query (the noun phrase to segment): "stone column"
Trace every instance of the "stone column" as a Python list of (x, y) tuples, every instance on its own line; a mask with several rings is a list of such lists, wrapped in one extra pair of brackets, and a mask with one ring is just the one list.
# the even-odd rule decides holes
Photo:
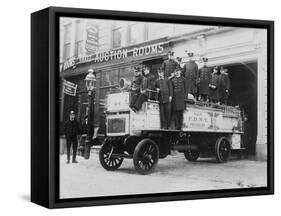
[(257, 126), (258, 126), (257, 130), (256, 157), (259, 160), (266, 160), (267, 158), (267, 86), (267, 50), (266, 35), (266, 31), (262, 32), (259, 32), (259, 37), (258, 35), (259, 42), (260, 48), (259, 46), (257, 77), (258, 85), (257, 92), (258, 90), (257, 101), (258, 111), (257, 122)]

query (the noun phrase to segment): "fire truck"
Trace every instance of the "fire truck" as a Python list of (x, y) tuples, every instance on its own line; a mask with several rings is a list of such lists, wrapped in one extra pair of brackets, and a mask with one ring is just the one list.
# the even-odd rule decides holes
[(140, 111), (136, 112), (129, 108), (131, 92), (126, 90), (124, 80), (120, 80), (120, 85), (122, 88), (121, 92), (109, 94), (106, 100), (106, 137), (99, 151), (99, 159), (103, 168), (110, 171), (116, 170), (121, 166), (124, 159), (133, 159), (134, 166), (137, 172), (141, 174), (148, 174), (153, 172), (157, 166), (158, 160), (167, 157), (174, 150), (183, 153), (185, 157), (188, 161), (195, 161), (200, 157), (215, 157), (218, 163), (222, 163), (227, 162), (231, 153), (241, 153), (245, 150), (245, 146), (243, 142), (244, 128), (244, 123), (245, 119), (243, 111), (238, 107), (223, 105), (217, 105), (209, 103), (203, 103), (195, 101), (191, 103), (187, 101), (183, 116), (183, 125), (181, 130), (169, 129), (161, 129), (160, 123), (159, 104), (158, 100), (149, 100), (144, 103)]

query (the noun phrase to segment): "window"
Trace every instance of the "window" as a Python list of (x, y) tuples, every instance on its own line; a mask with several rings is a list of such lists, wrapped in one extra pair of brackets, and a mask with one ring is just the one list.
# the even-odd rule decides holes
[(101, 74), (102, 77), (101, 86), (110, 86), (115, 85), (119, 83), (119, 71), (117, 68), (116, 70), (108, 71), (103, 71)]
[(64, 26), (64, 40), (63, 55), (63, 59), (66, 60), (69, 58), (70, 58), (70, 54), (71, 40), (71, 29), (72, 25), (71, 23)]
[(69, 43), (65, 44), (64, 43), (63, 54), (63, 59), (66, 60), (70, 58), (70, 50), (71, 44)]
[(72, 25), (70, 22), (68, 25), (67, 23), (64, 27), (64, 41), (65, 45), (66, 43), (70, 43), (71, 41), (71, 29)]
[(78, 41), (83, 40), (83, 33), (84, 35), (83, 26), (83, 22), (79, 20), (77, 21), (76, 22), (76, 28), (75, 35), (76, 33), (75, 38), (75, 40)]
[(118, 28), (113, 28), (112, 31), (112, 48), (117, 48), (121, 47), (121, 42), (122, 36), (121, 31), (121, 27), (116, 27)]
[(133, 80), (134, 78), (134, 72), (133, 67), (128, 67), (124, 68), (121, 68), (120, 71), (120, 78), (126, 78), (130, 80)]
[(142, 42), (146, 39), (145, 37), (146, 33), (144, 24), (142, 23), (133, 23), (128, 26), (128, 32), (129, 30), (128, 37), (128, 43), (130, 44), (134, 44)]
[(74, 53), (75, 57), (78, 57), (82, 55), (83, 53), (83, 37), (84, 33), (83, 28), (83, 22), (79, 20), (77, 21), (76, 22), (75, 40), (75, 49)]
[(75, 56), (76, 58), (82, 55), (83, 53), (83, 40), (79, 41), (76, 41), (75, 44)]

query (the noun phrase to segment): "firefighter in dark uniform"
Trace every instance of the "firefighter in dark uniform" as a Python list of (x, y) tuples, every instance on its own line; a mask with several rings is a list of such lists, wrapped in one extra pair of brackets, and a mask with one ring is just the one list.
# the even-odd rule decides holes
[(211, 71), (209, 67), (207, 67), (208, 58), (203, 58), (203, 67), (199, 69), (199, 92), (200, 100), (207, 102), (206, 101), (208, 100), (209, 96), (209, 86), (211, 79)]
[(213, 72), (211, 76), (211, 80), (209, 85), (210, 89), (210, 100), (214, 103), (218, 103), (220, 98), (219, 89), (218, 89), (220, 82), (220, 76), (221, 76), (218, 66), (216, 66), (213, 68)]
[(175, 126), (177, 130), (180, 130), (182, 128), (183, 118), (183, 112), (185, 109), (185, 100), (187, 97), (187, 90), (185, 78), (181, 76), (181, 71), (179, 66), (177, 66), (175, 74), (175, 77), (172, 79), (173, 95), (172, 105), (173, 113), (175, 121)]
[(164, 72), (162, 68), (160, 67), (158, 70), (158, 75), (159, 79), (156, 82), (156, 89), (159, 94), (158, 96), (159, 102), (160, 114), (161, 128), (163, 129), (167, 129), (170, 127), (171, 115), (171, 103), (173, 95), (173, 91), (172, 82), (171, 80), (164, 76)]
[(168, 79), (172, 79), (174, 76), (174, 74), (176, 67), (178, 64), (176, 60), (174, 60), (174, 52), (170, 51), (168, 53), (168, 59), (163, 62), (162, 67), (164, 71), (164, 76), (168, 78)]
[(81, 134), (81, 128), (79, 123), (75, 119), (75, 115), (74, 111), (70, 111), (70, 116), (69, 120), (66, 121), (63, 126), (63, 130), (66, 137), (67, 153), (67, 164), (71, 163), (70, 162), (70, 154), (71, 144), (72, 146), (73, 152), (72, 163), (78, 163), (76, 159), (77, 149), (78, 145), (77, 140), (78, 137), (77, 136)]
[(131, 107), (135, 112), (140, 110), (142, 106), (143, 103), (149, 99), (155, 99), (156, 96), (155, 91), (156, 93), (155, 80), (156, 82), (155, 77), (154, 75), (150, 73), (150, 70), (148, 65), (145, 65), (143, 69), (143, 78), (140, 90), (140, 93), (136, 99), (135, 103)]
[(227, 105), (228, 96), (229, 96), (230, 83), (229, 76), (227, 72), (228, 72), (228, 69), (226, 69), (222, 67), (220, 69), (221, 73), (219, 89), (220, 93), (220, 102), (223, 104)]
[(131, 92), (131, 98), (130, 107), (132, 108), (140, 94), (140, 91), (143, 79), (142, 72), (140, 67), (135, 67), (134, 70), (135, 76), (133, 81), (129, 89)]
[(187, 91), (187, 92), (191, 94), (197, 99), (198, 97), (198, 66), (196, 62), (193, 59), (194, 54), (191, 52), (190, 52), (186, 54), (188, 54), (189, 59), (185, 64), (183, 68), (184, 76), (186, 81)]

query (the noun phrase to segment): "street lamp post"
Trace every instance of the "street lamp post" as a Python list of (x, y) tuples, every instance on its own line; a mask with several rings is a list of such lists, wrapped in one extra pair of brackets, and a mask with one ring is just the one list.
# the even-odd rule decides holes
[(84, 156), (85, 159), (89, 159), (90, 155), (90, 151), (92, 139), (92, 123), (94, 120), (94, 115), (92, 114), (93, 102), (93, 101), (95, 97), (96, 79), (95, 75), (94, 74), (94, 70), (89, 68), (88, 73), (85, 79), (85, 85), (88, 92), (88, 118), (87, 135), (85, 143), (85, 147)]

